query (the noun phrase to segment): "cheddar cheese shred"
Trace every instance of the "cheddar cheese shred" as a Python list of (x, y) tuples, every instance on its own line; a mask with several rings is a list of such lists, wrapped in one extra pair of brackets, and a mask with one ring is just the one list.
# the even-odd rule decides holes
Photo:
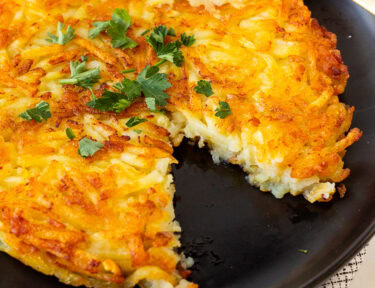
[[(66, 284), (91, 287), (193, 288), (198, 286), (185, 280), (191, 260), (178, 252), (180, 227), (175, 218), (173, 206), (174, 188), (170, 165), (177, 163), (172, 150), (186, 137), (197, 142), (200, 147), (209, 146), (214, 162), (224, 161), (239, 165), (247, 172), (249, 183), (280, 198), (287, 194), (302, 195), (310, 202), (330, 200), (336, 191), (335, 184), (350, 175), (342, 160), (347, 148), (362, 137), (358, 128), (350, 129), (354, 108), (341, 103), (338, 95), (344, 92), (349, 75), (336, 46), (336, 36), (317, 23), (301, 0), (84, 0), (0, 0), (0, 249), (39, 271), (57, 277)], [(165, 91), (169, 96), (167, 105), (153, 110), (142, 95), (118, 111), (104, 111), (86, 103), (100, 98), (115, 85), (124, 79), (135, 80), (147, 65), (153, 66), (161, 60), (147, 40), (149, 30), (161, 25), (174, 29), (166, 38), (166, 44), (188, 36), (195, 36), (177, 47), (183, 56), (181, 66), (166, 60), (160, 67), (160, 73), (165, 73), (171, 87)], [(99, 69), (101, 74), (88, 84), (63, 79), (74, 79), (71, 62), (86, 63), (86, 70)], [(131, 15), (131, 26), (123, 23), (108, 24), (115, 9), (122, 9)], [(211, 87), (212, 92), (198, 93), (197, 82)], [(220, 117), (214, 116), (220, 105), (231, 111)], [(89, 37), (89, 31), (99, 25), (105, 27), (94, 37)]]

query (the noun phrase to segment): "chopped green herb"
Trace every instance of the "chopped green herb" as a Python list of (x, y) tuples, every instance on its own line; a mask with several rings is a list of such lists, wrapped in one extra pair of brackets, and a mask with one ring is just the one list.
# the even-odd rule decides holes
[(165, 109), (161, 109), (157, 111), (155, 112), (157, 112), (164, 115), (167, 115), (167, 111)]
[(69, 126), (67, 129), (66, 127), (66, 132), (65, 130), (67, 137), (71, 140), (73, 140), (75, 137), (75, 135), (73, 131)]
[(145, 30), (145, 31), (141, 33), (141, 36), (144, 36), (149, 33), (151, 29), (149, 29)]
[(98, 151), (105, 146), (102, 143), (94, 141), (85, 137), (81, 140), (79, 142), (79, 147), (78, 151), (79, 155), (83, 157), (84, 158), (91, 156), (92, 156)]
[(156, 103), (156, 102), (155, 98), (147, 98), (146, 97), (145, 102), (150, 111), (155, 112), (157, 112)]
[(185, 33), (181, 34), (181, 41), (183, 45), (189, 47), (193, 45), (196, 41), (195, 37), (194, 36), (194, 35), (189, 36), (184, 32)]
[(116, 8), (113, 13), (109, 28), (107, 30), (107, 34), (112, 38), (111, 42), (114, 48), (119, 48), (123, 49), (128, 48), (135, 48), (138, 44), (134, 41), (126, 36), (125, 34), (131, 25), (132, 21), (130, 16), (124, 9), (120, 9)]
[(177, 40), (176, 41), (168, 43), (161, 49), (157, 52), (157, 56), (160, 58), (168, 61), (175, 64), (177, 67), (181, 67), (184, 62), (184, 57), (180, 49), (181, 45), (181, 41)]
[(100, 22), (94, 22), (93, 24), (94, 28), (89, 31), (89, 37), (92, 39), (96, 38), (102, 31), (106, 31), (106, 32), (112, 39), (111, 43), (114, 48), (119, 48), (124, 49), (128, 48), (133, 49), (139, 44), (126, 36), (128, 30), (132, 23), (130, 15), (123, 9), (116, 8), (112, 15), (112, 20)]
[(299, 249), (298, 251), (302, 253), (307, 254), (308, 252), (308, 250), (304, 249)]
[(169, 36), (176, 37), (176, 35), (177, 35), (175, 30), (173, 28), (169, 28), (168, 31), (167, 35)]
[(122, 72), (123, 74), (132, 73), (136, 71), (136, 68), (131, 68), (129, 69), (123, 70)]
[(87, 58), (88, 57), (81, 57), (81, 61), (72, 61), (70, 62), (70, 66), (71, 74), (70, 79), (62, 79), (58, 82), (63, 85), (70, 84), (80, 86), (87, 89), (91, 89), (94, 83), (95, 84), (100, 78), (100, 72), (99, 68), (96, 68), (88, 70), (86, 66)]
[(215, 111), (215, 116), (221, 118), (221, 119), (225, 119), (228, 116), (232, 114), (231, 108), (230, 107), (228, 103), (223, 101), (219, 101), (219, 106)]
[(153, 29), (151, 33), (150, 38), (161, 44), (164, 44), (165, 38), (168, 36), (176, 36), (176, 33), (174, 29), (173, 28), (169, 28), (169, 30), (166, 26), (160, 25)]
[(130, 128), (147, 121), (147, 119), (145, 119), (137, 117), (132, 117), (126, 122), (126, 126)]
[(112, 19), (110, 24), (111, 26), (114, 22), (115, 23), (120, 26), (125, 30), (128, 30), (132, 23), (132, 20), (130, 16), (126, 10), (118, 8), (116, 8), (112, 14)]
[(120, 113), (121, 112), (127, 108), (132, 104), (132, 101), (130, 101), (127, 99), (121, 99), (114, 105), (114, 109), (113, 109), (116, 113)]
[(146, 36), (146, 40), (153, 48), (156, 54), (159, 58), (170, 62), (175, 64), (176, 66), (181, 67), (184, 61), (184, 57), (180, 49), (182, 43), (178, 40), (165, 44), (165, 39), (167, 35), (174, 36), (176, 35), (176, 32), (171, 28), (168, 29), (166, 26), (156, 26), (153, 30), (149, 36)]
[(161, 61), (160, 61), (153, 66), (150, 67), (147, 71), (146, 76), (147, 78), (152, 76), (160, 71), (159, 67), (157, 66), (161, 65), (161, 62), (165, 61), (163, 60)]
[(89, 31), (89, 36), (91, 39), (95, 39), (99, 34), (107, 29), (110, 25), (110, 21), (104, 21), (102, 22), (94, 22), (93, 24), (94, 28), (90, 30)]
[(138, 134), (141, 134), (142, 132), (142, 130), (134, 129), (133, 131)]
[(96, 98), (86, 104), (90, 107), (97, 109), (101, 111), (113, 111), (119, 113), (128, 108), (135, 99), (141, 96), (141, 90), (140, 86), (138, 82), (134, 80), (130, 80), (125, 78), (123, 81), (112, 86), (120, 92), (114, 92), (107, 90), (104, 91), (101, 98)]
[(118, 113), (129, 107), (134, 100), (141, 96), (142, 92), (146, 98), (145, 101), (148, 108), (152, 111), (157, 111), (156, 105), (164, 106), (168, 105), (166, 100), (170, 96), (163, 91), (171, 87), (166, 74), (160, 73), (158, 67), (152, 66), (146, 66), (138, 76), (136, 80), (123, 79), (123, 81), (112, 86), (120, 92), (114, 92), (107, 90), (104, 91), (101, 98), (95, 98), (87, 103), (88, 106), (102, 111), (114, 111)]
[(139, 83), (135, 80), (130, 80), (125, 78), (120, 82), (114, 85), (113, 87), (120, 91), (122, 94), (126, 94), (127, 97), (125, 98), (128, 99), (129, 101), (133, 101), (136, 99), (141, 96), (141, 88)]
[(103, 93), (101, 98), (95, 98), (87, 103), (87, 106), (94, 108), (101, 111), (113, 111), (117, 113), (120, 113), (131, 105), (132, 101), (128, 99), (127, 95), (107, 90), (106, 89)]
[(167, 75), (163, 73), (154, 73), (150, 76), (149, 70), (151, 69), (150, 66), (146, 66), (143, 70), (138, 76), (136, 81), (138, 82), (144, 95), (146, 98), (146, 103), (148, 107), (151, 111), (156, 111), (156, 105), (165, 106), (167, 105), (167, 98), (169, 98), (168, 94), (163, 91), (171, 87), (171, 85), (167, 78)]
[(211, 82), (209, 81), (203, 80), (199, 80), (196, 87), (194, 87), (194, 89), (197, 93), (205, 95), (207, 97), (208, 97), (214, 94), (213, 90), (212, 89)]
[(40, 103), (35, 106), (35, 108), (32, 108), (27, 110), (18, 116), (29, 121), (34, 120), (40, 123), (43, 121), (41, 120), (46, 120), (51, 117), (50, 108), (49, 104), (47, 102), (43, 101), (40, 102)]
[(67, 29), (66, 28), (66, 33), (63, 33), (63, 30), (65, 27), (64, 23), (58, 22), (57, 31), (57, 36), (50, 33), (48, 33), (49, 38), (46, 39), (46, 41), (56, 44), (64, 45), (73, 40), (75, 36), (74, 33), (75, 30), (69, 25)]
[(165, 26), (156, 26), (152, 31), (150, 36), (146, 37), (147, 42), (148, 41), (151, 40), (156, 42), (160, 44), (164, 44), (164, 41), (168, 34), (168, 28)]

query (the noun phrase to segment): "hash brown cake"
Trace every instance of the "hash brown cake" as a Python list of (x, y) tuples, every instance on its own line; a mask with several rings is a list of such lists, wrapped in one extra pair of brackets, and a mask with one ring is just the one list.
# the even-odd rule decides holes
[[(93, 287), (167, 287), (191, 288), (197, 286), (185, 280), (191, 260), (177, 253), (179, 225), (175, 220), (172, 202), (174, 190), (170, 167), (175, 162), (172, 145), (176, 146), (186, 137), (210, 147), (215, 162), (225, 161), (241, 165), (248, 174), (249, 182), (281, 199), (286, 193), (301, 194), (310, 202), (331, 200), (336, 185), (350, 174), (343, 166), (344, 150), (361, 137), (360, 129), (349, 130), (354, 109), (340, 102), (338, 95), (344, 91), (349, 74), (336, 47), (336, 37), (311, 18), (309, 11), (300, 0), (238, 0), (234, 1), (216, 0), (135, 0), (131, 1), (113, 0), (82, 1), (78, 0), (0, 1), (0, 166), (0, 249), (43, 273), (57, 276), (63, 283)], [(160, 70), (149, 72), (158, 65)]]

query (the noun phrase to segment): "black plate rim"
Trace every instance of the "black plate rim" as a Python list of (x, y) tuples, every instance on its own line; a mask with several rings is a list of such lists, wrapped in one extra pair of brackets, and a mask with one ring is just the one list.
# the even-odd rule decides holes
[[(375, 239), (375, 218), (373, 218), (367, 226), (365, 230), (356, 238), (346, 250), (342, 251), (341, 255), (328, 265), (319, 273), (309, 279), (307, 279), (303, 287), (305, 288), (310, 287), (315, 287), (322, 283), (326, 280), (330, 278), (333, 274), (337, 272), (341, 269), (360, 252), (369, 241), (373, 238)], [(360, 5), (358, 5), (357, 9), (362, 10), (362, 13), (369, 14), (373, 15), (375, 18), (375, 15)]]
[(306, 280), (306, 282), (303, 287), (307, 288), (308, 287), (315, 287), (322, 283), (329, 278), (336, 272), (338, 271), (344, 266), (360, 252), (363, 248), (375, 235), (375, 219), (373, 219), (371, 223), (367, 228), (356, 240), (349, 248), (341, 253), (340, 257), (336, 257), (336, 261), (330, 263), (327, 267), (314, 277)]

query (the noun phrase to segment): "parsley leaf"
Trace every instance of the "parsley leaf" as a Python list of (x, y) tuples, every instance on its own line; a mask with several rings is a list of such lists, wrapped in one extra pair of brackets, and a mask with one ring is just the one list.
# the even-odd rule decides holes
[(107, 90), (104, 91), (101, 98), (95, 98), (87, 103), (88, 106), (102, 111), (112, 111), (119, 113), (130, 106), (133, 101), (140, 97), (142, 92), (144, 94), (147, 107), (152, 111), (157, 111), (156, 105), (164, 106), (168, 105), (166, 100), (170, 96), (163, 91), (171, 87), (171, 85), (167, 78), (167, 75), (163, 73), (158, 73), (159, 68), (155, 66), (146, 66), (137, 77), (136, 80), (124, 79), (119, 83), (117, 83), (112, 87), (120, 92), (114, 92)]
[(163, 91), (171, 87), (171, 85), (167, 78), (167, 75), (163, 73), (154, 73), (149, 76), (149, 71), (151, 68), (148, 64), (138, 76), (136, 81), (138, 82), (144, 95), (146, 98), (146, 103), (148, 107), (151, 111), (156, 111), (156, 106), (154, 105), (166, 106), (167, 102), (166, 100), (170, 96)]
[(85, 137), (83, 139), (79, 141), (79, 147), (78, 152), (81, 157), (85, 158), (93, 155), (102, 148), (104, 147), (104, 145), (100, 143), (89, 139)]
[(112, 39), (111, 43), (114, 48), (119, 48), (124, 49), (129, 48), (131, 49), (136, 47), (139, 44), (126, 36), (128, 30), (132, 23), (130, 15), (123, 9), (116, 8), (112, 15), (112, 20), (100, 22), (94, 22), (93, 24), (94, 28), (89, 31), (89, 37), (94, 40), (99, 34), (100, 32), (105, 31)]
[(145, 102), (150, 111), (155, 112), (157, 112), (156, 103), (156, 102), (155, 98), (147, 98), (146, 97)]
[(121, 112), (127, 108), (132, 104), (132, 101), (127, 100), (122, 98), (123, 99), (119, 99), (119, 101), (116, 101), (118, 102), (114, 104), (113, 108), (116, 113), (120, 113)]
[(228, 116), (232, 114), (231, 108), (230, 107), (228, 103), (223, 101), (219, 101), (219, 106), (215, 111), (215, 116), (221, 118), (221, 119), (225, 119)]
[(81, 57), (81, 62), (79, 61), (71, 61), (70, 64), (71, 75), (70, 79), (62, 79), (58, 82), (63, 85), (70, 84), (80, 86), (87, 89), (91, 89), (94, 83), (95, 84), (100, 78), (100, 72), (99, 68), (96, 68), (88, 70), (86, 66), (87, 58), (88, 57)]
[(18, 116), (29, 121), (34, 120), (40, 123), (43, 121), (41, 120), (46, 120), (51, 117), (50, 108), (49, 104), (47, 102), (43, 101), (40, 102), (40, 103), (35, 106), (35, 108), (32, 108), (27, 110)]
[(189, 36), (184, 32), (185, 33), (181, 34), (181, 41), (183, 45), (189, 47), (193, 45), (196, 41), (195, 37), (194, 36), (194, 35)]
[(133, 131), (138, 134), (141, 134), (142, 132), (142, 130), (134, 129)]
[(126, 126), (130, 128), (147, 121), (147, 119), (143, 119), (138, 117), (132, 117), (126, 122)]
[(167, 35), (171, 36), (176, 37), (177, 34), (176, 33), (174, 29), (173, 28), (169, 28), (168, 31)]
[(146, 76), (147, 78), (152, 76), (160, 71), (159, 67), (155, 65), (153, 66), (151, 66), (147, 71)]
[(163, 45), (166, 37), (169, 35), (170, 36), (176, 36), (176, 33), (174, 29), (173, 28), (169, 28), (169, 29), (165, 26), (161, 25), (154, 28), (151, 33), (150, 36), (146, 37), (146, 40), (155, 41)]
[(145, 30), (144, 32), (142, 32), (140, 36), (144, 36), (149, 33), (151, 29), (149, 29)]
[(88, 34), (91, 39), (95, 39), (101, 32), (106, 30), (110, 25), (110, 21), (106, 21), (100, 22), (98, 21), (93, 23), (94, 29), (93, 27), (90, 31), (89, 29), (89, 34)]
[(209, 81), (203, 80), (199, 80), (196, 87), (194, 87), (194, 89), (196, 92), (197, 93), (205, 95), (207, 97), (208, 97), (214, 94), (213, 90), (212, 89), (211, 82)]
[(122, 27), (124, 30), (128, 30), (132, 23), (132, 20), (130, 16), (127, 11), (123, 10), (125, 9), (116, 8), (113, 13), (112, 15), (111, 26), (113, 26), (113, 23), (117, 24), (117, 25)]
[(170, 62), (175, 64), (177, 67), (181, 67), (183, 62), (184, 62), (184, 57), (180, 49), (181, 45), (181, 41), (177, 40), (164, 45), (160, 50), (156, 51), (157, 56), (161, 59), (166, 60)]
[(113, 87), (119, 90), (119, 91), (127, 96), (126, 98), (130, 101), (134, 101), (137, 98), (141, 96), (141, 88), (138, 82), (134, 80), (130, 80), (125, 78), (121, 82), (114, 85)]
[(88, 107), (94, 108), (101, 111), (113, 111), (117, 113), (119, 113), (130, 106), (132, 102), (131, 100), (127, 99), (126, 95), (120, 93), (114, 92), (107, 90), (105, 90), (101, 98), (95, 98), (92, 100), (86, 103)]
[(50, 33), (48, 33), (49, 38), (46, 39), (48, 42), (56, 44), (64, 45), (73, 40), (75, 36), (74, 33), (75, 30), (69, 25), (64, 35), (63, 30), (65, 27), (64, 23), (58, 22), (57, 31), (57, 36), (54, 35)]
[(146, 40), (153, 48), (156, 54), (159, 58), (170, 62), (175, 64), (176, 66), (181, 67), (184, 61), (184, 57), (180, 51), (181, 43), (179, 40), (165, 44), (165, 39), (168, 35), (172, 36), (176, 36), (176, 32), (171, 28), (168, 29), (166, 26), (156, 26), (153, 30), (149, 36), (146, 36)]
[(95, 98), (87, 103), (89, 107), (97, 109), (101, 111), (113, 111), (117, 113), (121, 112), (130, 106), (135, 99), (141, 96), (141, 90), (140, 85), (135, 81), (124, 78), (123, 81), (113, 86), (113, 87), (121, 92), (114, 92), (107, 90), (104, 91), (101, 98)]
[(75, 137), (75, 135), (73, 131), (69, 126), (65, 131), (67, 136), (70, 140), (73, 140)]

